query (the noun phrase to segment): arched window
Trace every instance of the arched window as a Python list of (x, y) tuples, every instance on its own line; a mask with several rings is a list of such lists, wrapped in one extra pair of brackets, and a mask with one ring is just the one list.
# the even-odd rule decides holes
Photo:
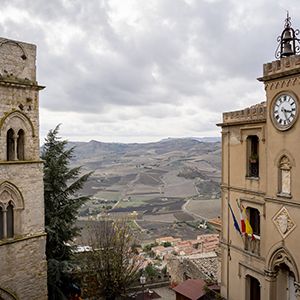
[(247, 300), (259, 300), (261, 299), (260, 290), (260, 284), (258, 280), (256, 278), (249, 275), (248, 274), (246, 278), (247, 282)]
[(10, 202), (7, 208), (7, 212), (6, 216), (7, 220), (7, 237), (9, 238), (13, 238), (14, 234), (14, 208), (12, 202)]
[(6, 181), (5, 181), (0, 184), (0, 239), (14, 238), (14, 236), (18, 236), (22, 234), (21, 214), (24, 209), (24, 203), (22, 195), (18, 189), (12, 184)]
[(250, 177), (259, 177), (259, 140), (257, 136), (253, 135), (254, 136), (248, 136), (247, 139), (247, 176)]
[(18, 160), (24, 160), (24, 150), (25, 136), (24, 132), (21, 128), (18, 133), (17, 146), (17, 156)]
[(289, 160), (287, 156), (284, 155), (280, 160), (279, 165), (279, 193), (283, 195), (290, 195), (291, 193), (291, 165)]
[(14, 137), (14, 133), (13, 129), (9, 129), (7, 132), (7, 160), (10, 161), (15, 159), (15, 150)]
[(4, 223), (3, 216), (3, 209), (0, 205), (0, 240), (3, 239), (4, 235), (4, 226), (3, 221)]

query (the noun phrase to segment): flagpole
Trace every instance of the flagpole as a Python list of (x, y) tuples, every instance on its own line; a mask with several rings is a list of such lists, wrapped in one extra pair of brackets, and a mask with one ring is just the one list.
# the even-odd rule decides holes
[[(230, 248), (229, 244), (230, 238), (230, 229), (229, 223), (230, 221), (229, 216), (230, 212), (229, 211), (230, 209), (228, 204), (228, 211), (227, 218), (228, 216), (227, 225), (227, 299), (229, 299), (229, 274), (230, 274), (229, 270)], [(229, 204), (230, 202), (230, 163), (231, 165), (230, 158), (230, 132), (228, 127), (227, 132), (227, 138), (228, 154), (227, 152), (228, 158), (228, 167), (227, 165), (228, 173), (228, 179), (227, 177), (228, 183), (228, 195), (227, 199)]]

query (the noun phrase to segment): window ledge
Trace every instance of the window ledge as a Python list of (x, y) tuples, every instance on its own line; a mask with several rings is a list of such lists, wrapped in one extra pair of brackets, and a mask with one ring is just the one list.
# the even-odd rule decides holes
[(14, 243), (26, 240), (42, 237), (47, 235), (46, 234), (45, 232), (40, 232), (31, 235), (25, 236), (15, 236), (12, 238), (8, 238), (1, 240), (0, 241), (0, 246), (10, 244), (14, 244)]
[(277, 197), (279, 197), (291, 199), (292, 197), (292, 195), (291, 194), (283, 193), (277, 193)]
[(259, 181), (260, 179), (260, 177), (248, 176), (244, 177), (248, 180), (252, 180)]
[(45, 161), (41, 160), (26, 160), (28, 161), (24, 160), (26, 161), (0, 161), (0, 165), (12, 165), (15, 164), (13, 165), (21, 164), (19, 165), (26, 164), (31, 164), (42, 163)]
[(262, 258), (260, 254), (260, 253), (253, 252), (249, 250), (245, 249), (244, 248), (244, 252), (249, 255), (254, 257), (260, 259)]

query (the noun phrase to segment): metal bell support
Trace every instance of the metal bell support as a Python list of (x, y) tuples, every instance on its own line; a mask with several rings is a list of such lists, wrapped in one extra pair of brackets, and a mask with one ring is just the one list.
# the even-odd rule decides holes
[[(291, 17), (290, 19), (289, 14), (287, 11), (287, 17), (285, 21), (284, 29), (281, 35), (276, 39), (279, 43), (275, 53), (275, 57), (278, 58), (288, 57), (289, 56), (298, 54), (300, 51), (299, 43), (299, 39), (296, 37), (299, 33), (299, 29), (295, 30), (291, 27)], [(297, 46), (296, 44), (297, 41)]]

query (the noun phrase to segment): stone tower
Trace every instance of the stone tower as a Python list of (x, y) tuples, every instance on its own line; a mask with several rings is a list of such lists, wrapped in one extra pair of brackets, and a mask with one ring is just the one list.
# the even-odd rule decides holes
[[(266, 101), (252, 106), (243, 110), (223, 113), (222, 132), (222, 236), (221, 242), (222, 252), (222, 268), (221, 291), (222, 295), (229, 300), (300, 300), (300, 253), (299, 249), (300, 227), (300, 139), (300, 56), (292, 51), (297, 48), (292, 45), (293, 39), (292, 29), (287, 21), (282, 36), (282, 53), (278, 60), (264, 64), (262, 77), (257, 79), (265, 84)], [(247, 219), (249, 226), (242, 226)]]
[(35, 45), (0, 38), (0, 299), (39, 300), (47, 299), (47, 272), (45, 252), (45, 246), (46, 238), (44, 226), (43, 172), (43, 164), (39, 157), (39, 103), (38, 94), (42, 87), (37, 84), (36, 77), (36, 49)]

